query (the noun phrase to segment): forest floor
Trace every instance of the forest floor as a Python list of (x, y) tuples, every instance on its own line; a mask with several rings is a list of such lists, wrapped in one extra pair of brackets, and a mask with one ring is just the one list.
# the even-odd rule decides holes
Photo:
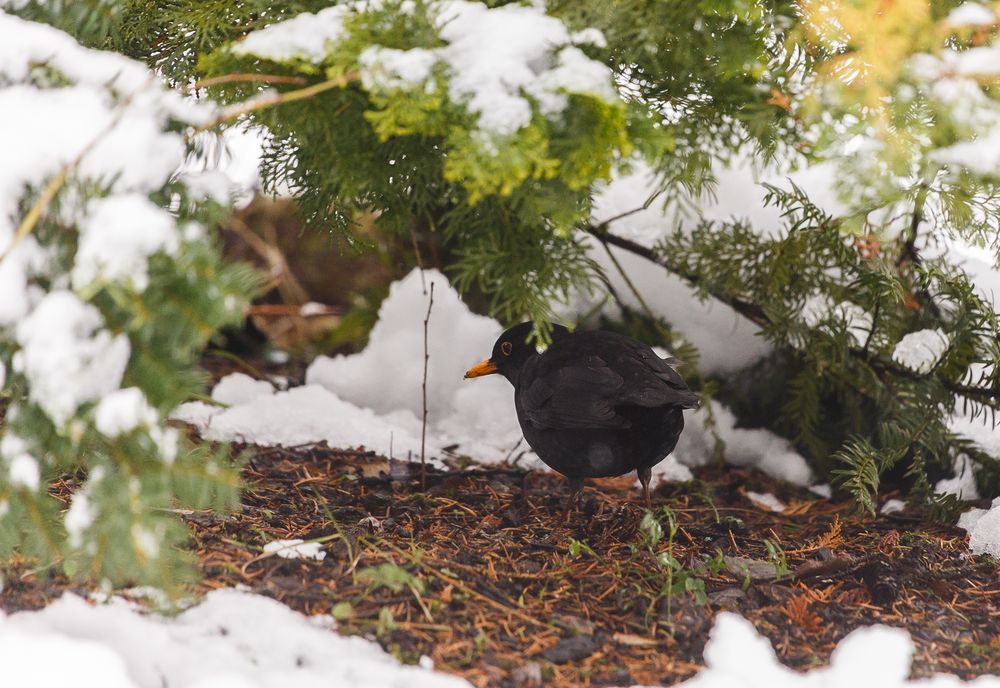
[[(292, 448), (233, 447), (245, 459), (243, 508), (236, 513), (184, 512), (203, 575), (200, 591), (236, 585), (273, 597), (306, 614), (334, 614), (341, 633), (367, 635), (407, 663), (428, 655), (439, 670), (457, 673), (479, 686), (670, 684), (697, 672), (715, 612), (737, 610), (771, 640), (781, 661), (799, 670), (827, 662), (836, 643), (857, 627), (879, 622), (908, 629), (917, 648), (912, 673), (920, 677), (943, 671), (966, 677), (1000, 672), (1000, 578), (996, 561), (969, 556), (962, 530), (928, 523), (904, 513), (861, 519), (846, 501), (828, 500), (758, 474), (726, 467), (702, 467), (692, 483), (660, 486), (653, 502), (662, 533), (640, 525), (645, 514), (632, 478), (592, 481), (574, 513), (562, 518), (565, 483), (559, 475), (507, 467), (428, 470), (425, 490), (420, 487), (419, 466), (367, 453), (312, 445)], [(7, 570), (0, 606), (7, 611), (41, 607), (77, 585), (15, 565)], [(264, 543), (293, 538), (322, 541), (326, 555), (322, 562), (261, 554)], [(772, 492), (788, 505), (783, 514), (768, 510), (747, 498), (746, 491)], [(58, 481), (49, 489), (68, 501), (70, 483)]]

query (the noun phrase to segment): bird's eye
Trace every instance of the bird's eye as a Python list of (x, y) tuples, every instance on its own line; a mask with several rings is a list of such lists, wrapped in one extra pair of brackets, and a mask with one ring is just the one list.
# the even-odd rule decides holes
[(502, 353), (506, 356), (510, 355), (513, 347), (511, 342), (503, 342), (501, 345), (501, 349)]

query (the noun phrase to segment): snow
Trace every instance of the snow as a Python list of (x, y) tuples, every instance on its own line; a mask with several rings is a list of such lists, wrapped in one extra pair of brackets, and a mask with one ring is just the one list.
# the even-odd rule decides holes
[[(932, 156), (934, 160), (941, 163), (957, 165), (967, 168), (972, 172), (988, 176), (994, 174), (1000, 163), (1000, 128), (980, 134), (975, 141), (964, 141), (936, 150)], [(1000, 61), (1000, 52), (992, 58)]]
[(263, 550), (266, 553), (273, 553), (280, 557), (288, 559), (312, 559), (318, 561), (322, 561), (326, 556), (326, 552), (322, 550), (322, 544), (315, 542), (307, 543), (300, 539), (289, 539), (287, 540), (279, 540), (270, 542), (264, 545)]
[(64, 516), (64, 525), (69, 537), (68, 541), (71, 548), (77, 548), (81, 546), (84, 534), (94, 521), (97, 515), (88, 493), (81, 491), (72, 496), (71, 503)]
[(159, 419), (157, 412), (149, 405), (141, 389), (134, 387), (130, 387), (111, 392), (102, 398), (94, 410), (95, 425), (99, 432), (108, 437), (115, 437), (128, 433), (141, 426), (149, 427), (155, 425)]
[(73, 292), (57, 290), (47, 294), (28, 316), (17, 325), (16, 337), (21, 349), (13, 356), (13, 368), (29, 380), (29, 397), (41, 407), (58, 427), (62, 427), (83, 403), (96, 400), (119, 388), (130, 354), (129, 340), (124, 334), (112, 335), (104, 326), (103, 318), (95, 307), (82, 301)]
[(939, 361), (950, 345), (948, 336), (940, 329), (926, 329), (907, 334), (897, 343), (893, 351), (892, 357), (895, 362), (920, 374), (929, 373)]
[(470, 685), (460, 678), (401, 664), (375, 643), (361, 638), (342, 637), (331, 631), (334, 622), (328, 617), (307, 618), (272, 599), (228, 589), (210, 592), (200, 604), (173, 618), (145, 613), (116, 598), (109, 604), (93, 605), (70, 593), (41, 610), (0, 616), (0, 656), (5, 685), (29, 687), (63, 685), (79, 688), (160, 688), (167, 685), (195, 688), (317, 688), (322, 685), (349, 688), (456, 688)]
[(29, 454), (25, 453), (20, 453), (13, 456), (8, 459), (8, 475), (10, 484), (16, 488), (24, 488), (33, 492), (38, 490), (40, 483), (40, 468), (37, 460)]
[(432, 51), (418, 48), (403, 50), (378, 46), (370, 46), (363, 51), (359, 57), (359, 63), (362, 69), (362, 82), (367, 90), (380, 89), (412, 88), (428, 79), (439, 57)]
[(939, 480), (935, 486), (935, 492), (942, 494), (951, 494), (963, 500), (974, 500), (979, 498), (975, 475), (977, 466), (964, 453), (955, 457), (954, 466), (955, 477)]
[(785, 511), (786, 505), (777, 498), (772, 493), (759, 493), (752, 491), (747, 491), (746, 495), (751, 501), (768, 510), (779, 513)]
[(905, 501), (897, 499), (888, 499), (880, 510), (880, 514), (890, 514), (899, 512), (905, 509), (906, 505)]
[(343, 33), (343, 20), (350, 8), (348, 4), (326, 8), (316, 13), (301, 13), (292, 18), (252, 32), (230, 49), (236, 55), (254, 55), (276, 61), (289, 61), (295, 59), (316, 62), (322, 62), (326, 56), (328, 43), (337, 41)]
[(969, 547), (974, 554), (988, 554), (994, 557), (1000, 558), (1000, 498), (995, 498), (989, 509), (971, 509), (960, 516), (957, 526), (964, 529), (970, 534)]
[(429, 419), (435, 421), (455, 411), (458, 406), (455, 398), (460, 389), (474, 389), (473, 384), (483, 382), (492, 387), (510, 390), (509, 383), (499, 378), (471, 381), (463, 379), (464, 373), (471, 365), (488, 356), (502, 329), (495, 320), (472, 313), (442, 274), (435, 270), (421, 271), (415, 268), (405, 278), (391, 285), (389, 295), (379, 309), (378, 320), (369, 336), (369, 345), (360, 353), (348, 356), (318, 357), (307, 370), (306, 383), (321, 385), (345, 399), (383, 414), (403, 408), (418, 416), (422, 413), (423, 343), (423, 322), (427, 312), (428, 296), (424, 294), (424, 286), (435, 285), (434, 302), (428, 326), (428, 345), (431, 355), (428, 364), (428, 399)]
[[(462, 0), (442, 0), (427, 7), (440, 29), (441, 47), (404, 50), (380, 46), (368, 46), (359, 57), (363, 84), (368, 90), (410, 88), (430, 79), (437, 64), (443, 65), (449, 76), (448, 90), (451, 101), (463, 104), (478, 118), (478, 127), (497, 136), (509, 136), (531, 122), (533, 99), (545, 117), (557, 116), (566, 108), (568, 93), (584, 94), (616, 103), (619, 99), (609, 67), (590, 58), (571, 43), (603, 43), (601, 32), (592, 29), (571, 34), (561, 20), (546, 14), (542, 7), (513, 4), (491, 8), (481, 3)], [(345, 37), (344, 21), (352, 11), (363, 12), (368, 8), (361, 3), (340, 5), (312, 14), (303, 14), (252, 33), (230, 50), (237, 54), (248, 54), (280, 61), (299, 59), (323, 63), (331, 46)]]
[(928, 679), (908, 681), (914, 647), (906, 630), (879, 625), (859, 628), (842, 639), (832, 654), (830, 665), (800, 673), (783, 666), (778, 660), (769, 641), (757, 633), (752, 624), (735, 613), (723, 612), (716, 616), (715, 624), (704, 652), (705, 667), (693, 678), (679, 685), (688, 688), (853, 688), (859, 686), (877, 686), (881, 688), (901, 688), (905, 686), (921, 686), (925, 688), (955, 688), (965, 685), (981, 688), (995, 688), (1000, 685), (1000, 678), (986, 675), (966, 684), (954, 676), (940, 674)]
[(965, 2), (950, 12), (945, 20), (945, 23), (952, 26), (964, 26), (987, 27), (992, 26), (997, 23), (997, 17), (994, 11), (989, 6), (976, 2)]
[(144, 291), (148, 283), (148, 258), (157, 252), (176, 253), (179, 243), (179, 236), (174, 218), (141, 194), (129, 193), (91, 201), (80, 225), (79, 245), (72, 277), (73, 286), (79, 290), (96, 281), (128, 280), (136, 291)]
[(409, 452), (420, 453), (420, 426), (414, 414), (398, 414), (390, 418), (378, 415), (371, 410), (353, 405), (320, 386), (312, 384), (260, 397), (222, 409), (197, 402), (181, 405), (173, 417), (196, 425), (205, 439), (220, 441), (237, 441), (260, 445), (295, 446), (325, 441), (332, 447), (364, 447), (386, 455), (392, 450), (396, 458)]
[[(85, 49), (71, 37), (52, 28), (0, 13), (0, 130), (17, 133), (6, 138), (0, 176), (0, 254), (6, 254), (0, 264), (0, 327), (9, 328), (21, 349), (12, 355), (11, 372), (25, 376), (28, 395), (52, 420), (61, 433), (82, 406), (118, 390), (131, 351), (127, 335), (110, 331), (97, 309), (83, 300), (110, 279), (140, 292), (148, 281), (148, 258), (157, 253), (175, 254), (182, 242), (200, 240), (204, 233), (178, 230), (175, 218), (150, 200), (151, 194), (160, 192), (186, 158), (183, 126), (207, 123), (216, 110), (208, 100), (195, 101), (163, 86), (159, 77), (142, 64), (114, 53)], [(65, 226), (79, 230), (69, 269), (55, 261), (57, 246), (42, 247), (31, 234), (15, 245), (15, 233), (33, 199), (25, 196), (29, 188), (37, 195), (61, 175), (67, 175), (57, 201), (50, 209)], [(95, 419), (112, 435), (152, 418), (131, 392), (95, 409)], [(164, 458), (176, 451), (176, 434), (154, 427)], [(79, 188), (102, 188), (103, 198), (91, 198)]]
[(818, 496), (829, 500), (832, 496), (832, 487), (828, 484), (816, 484), (808, 487), (809, 491)]
[[(797, 453), (789, 441), (765, 429), (748, 429), (736, 427), (736, 416), (718, 401), (712, 399), (710, 404), (693, 411), (685, 411), (685, 427), (674, 453), (680, 462), (688, 466), (699, 466), (707, 464), (711, 459), (715, 442), (714, 431), (725, 444), (725, 460), (735, 466), (755, 468), (773, 477), (801, 486), (809, 486), (813, 480), (813, 474), (804, 457)], [(714, 427), (708, 423), (709, 406), (715, 419)]]
[(952, 53), (951, 62), (956, 73), (963, 76), (974, 77), (991, 76), (1000, 73), (1000, 46), (985, 46), (975, 47), (956, 53)]
[(275, 390), (269, 382), (261, 380), (256, 380), (243, 373), (233, 373), (222, 378), (212, 390), (212, 399), (223, 404), (234, 405), (248, 402), (260, 397), (273, 395)]
[[(5, 683), (24, 687), (62, 685), (84, 688), (159, 688), (165, 685), (198, 688), (311, 688), (330, 685), (356, 688), (449, 688), (470, 685), (460, 678), (421, 667), (403, 665), (370, 640), (336, 635), (331, 617), (306, 617), (269, 598), (227, 588), (209, 593), (199, 604), (174, 617), (148, 613), (117, 597), (104, 604), (91, 604), (69, 592), (42, 610), (0, 615), (0, 663), (4, 668)], [(894, 688), (907, 686), (997, 688), (1000, 678), (985, 676), (965, 684), (953, 676), (943, 675), (912, 682), (908, 681), (914, 646), (905, 630), (878, 625), (859, 628), (839, 642), (828, 665), (801, 674), (780, 664), (769, 641), (757, 633), (751, 623), (733, 612), (718, 613), (704, 654), (706, 666), (696, 676), (679, 685), (688, 688), (809, 688), (851, 688), (864, 685)]]

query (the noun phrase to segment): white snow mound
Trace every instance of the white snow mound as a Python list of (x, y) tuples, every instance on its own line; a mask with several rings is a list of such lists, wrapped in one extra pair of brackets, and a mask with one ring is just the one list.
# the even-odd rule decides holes
[(990, 509), (971, 509), (960, 516), (958, 526), (966, 530), (970, 535), (969, 548), (975, 554), (988, 554), (994, 557), (1000, 558), (1000, 498), (995, 498), (992, 503)]
[(920, 686), (924, 688), (971, 686), (978, 688), (1000, 688), (1000, 678), (987, 676), (965, 683), (954, 676), (941, 674), (929, 679), (908, 681), (914, 647), (906, 630), (878, 625), (857, 629), (842, 640), (832, 654), (830, 665), (804, 673), (793, 671), (779, 662), (769, 641), (757, 633), (751, 623), (737, 614), (725, 612), (718, 615), (704, 652), (706, 668), (693, 678), (679, 685), (685, 688), (856, 688), (860, 686), (877, 686), (881, 688), (901, 688), (905, 686)]
[(322, 685), (349, 688), (468, 688), (469, 684), (459, 678), (401, 664), (375, 643), (356, 637), (342, 637), (331, 631), (332, 621), (327, 617), (307, 618), (272, 599), (227, 589), (210, 592), (200, 604), (173, 618), (141, 613), (120, 601), (94, 606), (69, 593), (42, 610), (0, 616), (0, 664), (3, 668), (5, 686), (72, 686), (76, 688), (160, 688), (167, 685), (191, 688), (317, 688)]

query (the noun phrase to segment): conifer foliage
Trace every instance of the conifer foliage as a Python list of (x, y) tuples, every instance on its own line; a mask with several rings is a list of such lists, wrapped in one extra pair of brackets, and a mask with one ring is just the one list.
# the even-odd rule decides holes
[[(185, 528), (169, 511), (178, 505), (226, 508), (236, 502), (238, 481), (228, 456), (190, 443), (180, 431), (164, 424), (170, 411), (201, 388), (202, 379), (194, 363), (208, 339), (224, 324), (239, 322), (257, 277), (244, 268), (223, 265), (209, 230), (228, 209), (227, 187), (207, 175), (174, 176), (187, 154), (185, 134), (214, 116), (212, 107), (193, 104), (163, 87), (146, 67), (118, 55), (88, 50), (54, 29), (0, 13), (0, 126), (19, 137), (7, 146), (0, 183), (0, 281), (4, 295), (0, 311), (0, 374), (7, 403), (0, 449), (0, 553), (6, 557), (14, 547), (44, 563), (61, 562), (66, 570), (86, 577), (152, 583), (169, 589), (190, 570), (179, 565)], [(67, 508), (50, 497), (45, 486), (69, 473), (84, 481)]]

